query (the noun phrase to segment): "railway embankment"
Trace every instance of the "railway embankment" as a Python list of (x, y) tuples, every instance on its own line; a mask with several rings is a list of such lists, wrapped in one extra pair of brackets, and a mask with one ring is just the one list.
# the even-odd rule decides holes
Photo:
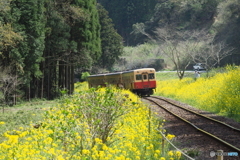
[[(164, 118), (166, 121), (163, 126), (166, 131), (167, 132), (176, 136), (173, 143), (180, 149), (185, 153), (190, 156), (197, 160), (217, 160), (217, 151), (223, 150), (225, 155), (224, 159), (236, 160), (240, 158), (239, 156), (228, 156), (225, 154), (230, 153), (236, 153), (239, 155), (239, 148), (240, 134), (238, 129), (240, 128), (240, 123), (237, 122), (229, 118), (224, 117), (205, 111), (200, 110), (193, 107), (189, 105), (170, 99), (161, 97), (162, 100), (153, 97), (150, 97), (143, 100), (146, 101), (151, 101), (151, 109), (155, 112), (157, 112), (159, 116)], [(221, 122), (228, 125), (233, 128), (228, 128), (221, 123)], [(191, 110), (191, 112), (181, 109), (183, 108), (189, 110)], [(222, 142), (223, 141), (231, 145), (229, 146)], [(236, 127), (236, 130), (232, 129)], [(204, 133), (207, 132), (208, 134)], [(222, 141), (218, 140), (221, 139)]]

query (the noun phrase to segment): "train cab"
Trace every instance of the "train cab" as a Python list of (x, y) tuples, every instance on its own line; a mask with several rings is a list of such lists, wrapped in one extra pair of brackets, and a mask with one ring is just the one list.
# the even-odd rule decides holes
[(156, 87), (155, 70), (154, 68), (144, 68), (142, 69), (137, 69), (123, 72), (122, 75), (123, 82), (124, 88), (129, 89), (133, 92), (139, 95), (147, 95), (149, 96), (153, 94), (153, 89), (157, 88)]
[(134, 81), (133, 92), (136, 92), (141, 94), (142, 95), (148, 95), (148, 96), (153, 94), (153, 91), (156, 87), (156, 81), (155, 77), (156, 77), (155, 73), (155, 69), (151, 68), (143, 68), (145, 69), (141, 69), (135, 70), (134, 75)]

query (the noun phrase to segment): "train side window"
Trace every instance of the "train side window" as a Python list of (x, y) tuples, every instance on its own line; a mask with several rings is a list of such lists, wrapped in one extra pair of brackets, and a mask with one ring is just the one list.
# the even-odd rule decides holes
[(149, 74), (149, 79), (155, 79), (154, 73), (150, 73), (152, 74)]
[(147, 75), (143, 75), (143, 79), (146, 80), (147, 79)]
[(136, 75), (136, 80), (142, 80), (142, 76), (143, 75), (140, 74)]

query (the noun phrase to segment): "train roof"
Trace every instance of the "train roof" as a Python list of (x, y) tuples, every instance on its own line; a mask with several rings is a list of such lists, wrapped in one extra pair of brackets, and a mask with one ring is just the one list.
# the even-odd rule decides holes
[(123, 72), (114, 72), (116, 73), (111, 73), (101, 74), (97, 74), (88, 76), (87, 78), (99, 77), (104, 76), (117, 75), (121, 74)]
[(96, 75), (91, 75), (86, 78), (89, 78), (94, 77), (105, 76), (107, 74), (94, 74)]
[(125, 73), (129, 73), (139, 71), (150, 70), (154, 70), (155, 72), (155, 69), (153, 68), (142, 68), (138, 69), (135, 69), (127, 71), (122, 72)]
[(155, 69), (153, 68), (142, 68), (138, 69), (129, 70), (121, 72), (116, 72), (101, 74), (97, 74), (88, 76), (88, 78), (94, 77), (105, 76), (116, 75), (125, 73), (129, 73), (139, 71), (150, 70), (154, 70), (155, 72)]
[(139, 69), (135, 69), (134, 71), (141, 70), (156, 70), (153, 68), (143, 68)]
[(121, 72), (115, 72), (113, 73), (109, 73), (105, 75), (107, 76), (114, 75), (118, 75), (123, 73)]

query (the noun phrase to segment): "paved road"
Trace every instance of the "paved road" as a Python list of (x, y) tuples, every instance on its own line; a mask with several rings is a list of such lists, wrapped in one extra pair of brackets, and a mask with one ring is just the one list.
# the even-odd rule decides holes
[[(163, 73), (174, 72), (178, 72), (176, 71), (158, 71), (157, 72)], [(194, 73), (196, 71), (192, 70), (187, 70), (184, 72)], [(202, 70), (198, 72), (203, 73), (207, 71), (205, 70)]]

